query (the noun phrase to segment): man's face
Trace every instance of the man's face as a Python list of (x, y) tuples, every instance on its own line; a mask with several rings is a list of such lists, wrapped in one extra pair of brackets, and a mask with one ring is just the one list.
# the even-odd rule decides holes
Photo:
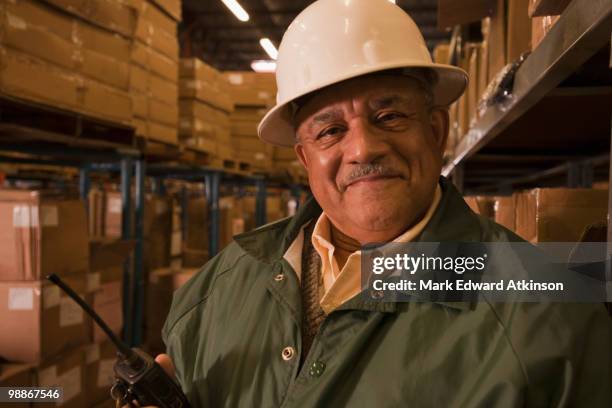
[(441, 170), (442, 158), (448, 131), (448, 113), (444, 110), (431, 110), (426, 104), (425, 94), (414, 79), (400, 76), (374, 75), (353, 79), (322, 90), (307, 101), (296, 116), (298, 142), (295, 148), (298, 157), (307, 170), (311, 189), (317, 201), (336, 227), (362, 243), (388, 241), (398, 236), (422, 217), (430, 205)]

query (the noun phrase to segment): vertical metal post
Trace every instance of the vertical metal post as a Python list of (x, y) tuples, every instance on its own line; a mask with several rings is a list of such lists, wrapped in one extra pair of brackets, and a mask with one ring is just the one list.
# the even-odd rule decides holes
[(144, 218), (145, 196), (145, 177), (146, 165), (144, 159), (140, 158), (135, 163), (135, 232), (134, 269), (134, 282), (133, 329), (131, 343), (134, 346), (142, 344), (143, 340), (145, 289), (144, 256)]
[(187, 188), (184, 185), (181, 190), (181, 231), (183, 243), (187, 238), (187, 233), (189, 222), (188, 210), (189, 196)]
[(205, 187), (209, 210), (209, 257), (211, 258), (217, 254), (219, 246), (220, 236), (220, 222), (219, 199), (219, 192), (221, 172), (212, 171), (205, 174)]
[(265, 178), (257, 178), (256, 181), (256, 210), (255, 208), (256, 228), (266, 224), (267, 213), (266, 206), (267, 192)]
[(165, 196), (166, 194), (166, 190), (164, 182), (164, 179), (161, 177), (154, 177), (152, 180), (152, 192), (158, 196)]
[(89, 194), (91, 186), (90, 173), (89, 165), (85, 165), (79, 169), (79, 188), (80, 196), (84, 203), (87, 214), (89, 214)]
[[(124, 157), (121, 161), (120, 171), (121, 175), (122, 218), (122, 240), (130, 240), (132, 236), (131, 221), (131, 190), (132, 172), (133, 168), (132, 163), (132, 159), (128, 157)], [(124, 329), (123, 336), (125, 341), (131, 345), (132, 333), (132, 308), (134, 300), (132, 296), (132, 278), (131, 269), (132, 259), (131, 257), (126, 260), (124, 267), (123, 280), (123, 315)]]

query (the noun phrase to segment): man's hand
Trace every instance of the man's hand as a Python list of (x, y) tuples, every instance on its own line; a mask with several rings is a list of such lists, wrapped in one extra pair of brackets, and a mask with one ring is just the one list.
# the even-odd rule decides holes
[[(173, 363), (169, 356), (166, 354), (160, 354), (154, 359), (172, 379), (176, 381), (175, 370)], [(131, 405), (124, 405), (122, 408), (140, 407), (140, 405), (135, 401)], [(144, 408), (160, 408), (153, 406), (141, 407)]]

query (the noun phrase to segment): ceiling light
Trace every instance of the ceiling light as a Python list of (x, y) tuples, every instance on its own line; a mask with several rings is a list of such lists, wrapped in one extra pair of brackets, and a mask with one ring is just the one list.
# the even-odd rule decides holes
[(270, 57), (274, 60), (276, 60), (278, 56), (278, 51), (269, 38), (263, 38), (261, 40), (260, 38), (260, 43), (263, 48)]
[(245, 22), (249, 20), (249, 15), (241, 5), (235, 0), (221, 0), (236, 17), (241, 21)]
[(251, 64), (251, 68), (256, 72), (261, 72), (274, 73), (276, 70), (276, 62), (272, 60), (254, 60)]

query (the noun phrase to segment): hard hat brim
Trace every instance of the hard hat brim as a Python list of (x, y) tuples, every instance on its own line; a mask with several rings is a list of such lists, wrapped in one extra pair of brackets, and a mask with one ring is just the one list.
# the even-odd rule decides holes
[(293, 147), (295, 143), (295, 126), (293, 122), (291, 102), (307, 94), (341, 82), (350, 79), (369, 74), (397, 68), (426, 68), (435, 71), (438, 78), (433, 88), (433, 102), (435, 106), (447, 107), (460, 98), (467, 87), (469, 79), (467, 73), (461, 68), (449, 65), (433, 63), (429, 64), (417, 63), (394, 63), (387, 66), (365, 67), (361, 70), (353, 71), (347, 74), (313, 86), (306, 92), (296, 95), (291, 99), (277, 104), (265, 115), (258, 127), (258, 136), (264, 142), (283, 147)]

